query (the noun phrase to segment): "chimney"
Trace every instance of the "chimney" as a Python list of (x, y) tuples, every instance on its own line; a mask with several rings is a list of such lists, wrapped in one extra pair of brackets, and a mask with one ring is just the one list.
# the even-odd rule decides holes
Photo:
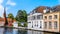
[(46, 13), (46, 10), (43, 10), (43, 13)]
[(50, 10), (50, 14), (52, 11), (53, 10)]

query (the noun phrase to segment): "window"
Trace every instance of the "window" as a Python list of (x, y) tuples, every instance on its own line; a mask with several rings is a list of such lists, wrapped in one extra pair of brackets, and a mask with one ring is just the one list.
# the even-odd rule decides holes
[(47, 28), (47, 22), (44, 22), (44, 28)]
[(35, 18), (35, 16), (32, 16), (33, 21)]
[(32, 13), (32, 14), (36, 13), (36, 11), (35, 9)]
[(40, 28), (42, 28), (42, 21), (40, 21)]
[(57, 19), (57, 15), (54, 15), (54, 19)]
[(33, 21), (32, 23), (32, 29), (33, 27)]
[(45, 19), (47, 19), (47, 16), (45, 16)]
[(27, 22), (30, 23), (32, 22)]
[(37, 15), (37, 19), (40, 19), (40, 15)]
[(40, 15), (40, 19), (43, 19), (43, 15)]
[(37, 22), (37, 28), (38, 26), (38, 20)]
[(37, 15), (37, 19), (43, 19), (43, 16), (41, 15)]
[(54, 24), (54, 29), (57, 29), (58, 25), (57, 27), (57, 21), (55, 21)]
[(52, 23), (53, 22), (49, 21), (49, 29), (53, 28), (52, 27)]
[(28, 20), (30, 20), (30, 17), (28, 17)]
[(52, 16), (49, 16), (49, 19), (52, 19)]

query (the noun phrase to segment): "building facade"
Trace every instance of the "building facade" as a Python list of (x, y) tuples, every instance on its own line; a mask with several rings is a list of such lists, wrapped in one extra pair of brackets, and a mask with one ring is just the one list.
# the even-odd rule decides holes
[(14, 20), (13, 25), (13, 27), (18, 27), (18, 22), (15, 21), (17, 20)]
[(28, 18), (28, 28), (40, 30), (44, 29), (43, 28), (43, 18), (41, 17), (43, 17), (42, 13), (36, 13), (32, 15), (29, 15)]
[(51, 11), (48, 13), (45, 12), (43, 15), (44, 25), (44, 31), (48, 31), (55, 32), (60, 32), (60, 11), (53, 11), (55, 12)]
[(4, 26), (4, 22), (5, 24), (4, 18), (1, 18), (0, 16), (0, 26)]
[(28, 21), (28, 29), (40, 30), (43, 30), (43, 25), (44, 27), (43, 22), (43, 9), (44, 11), (45, 7), (39, 7), (39, 8), (34, 10), (31, 12), (30, 13), (27, 17), (28, 18), (27, 23)]
[[(53, 11), (53, 10), (49, 8), (45, 8), (42, 10), (41, 11), (39, 7), (39, 11), (34, 10), (34, 11), (31, 12), (28, 16), (28, 22), (27, 20), (28, 24), (28, 29), (40, 30), (53, 32), (60, 32), (60, 11)], [(41, 7), (41, 9), (42, 9), (42, 8)]]

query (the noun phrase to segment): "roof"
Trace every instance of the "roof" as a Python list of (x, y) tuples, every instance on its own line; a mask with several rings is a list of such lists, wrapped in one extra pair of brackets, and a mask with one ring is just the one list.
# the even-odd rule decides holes
[(41, 7), (36, 8), (36, 11), (39, 13), (43, 13), (43, 10), (46, 8), (43, 6), (39, 6)]
[(38, 13), (43, 13), (43, 10), (47, 8), (48, 9), (52, 9), (50, 7), (44, 6), (40, 6), (36, 8), (32, 11), (36, 10)]
[(55, 11), (60, 11), (60, 5), (56, 5), (58, 6), (54, 6), (52, 9)]
[(3, 20), (5, 19), (0, 17), (0, 21), (5, 21)]

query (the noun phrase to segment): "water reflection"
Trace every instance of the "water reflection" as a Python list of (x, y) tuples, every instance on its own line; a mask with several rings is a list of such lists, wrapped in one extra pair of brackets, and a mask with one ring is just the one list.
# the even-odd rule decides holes
[(43, 34), (43, 32), (36, 31), (28, 30), (28, 32), (26, 33), (31, 34)]
[(13, 29), (13, 34), (18, 34), (18, 29)]
[(58, 34), (56, 33), (51, 33), (38, 31), (28, 30), (24, 30), (18, 29), (6, 28), (0, 28), (0, 34)]
[(18, 33), (19, 34), (27, 34), (27, 31), (25, 30), (20, 30), (19, 28)]
[(13, 29), (9, 28), (4, 28), (4, 34), (13, 34)]
[(4, 28), (0, 28), (0, 34), (4, 34)]

